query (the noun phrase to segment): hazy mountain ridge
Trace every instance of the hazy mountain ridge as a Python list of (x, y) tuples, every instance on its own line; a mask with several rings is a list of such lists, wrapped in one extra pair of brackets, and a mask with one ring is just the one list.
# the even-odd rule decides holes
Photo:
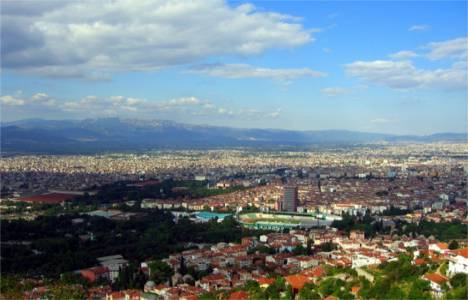
[(34, 119), (3, 123), (1, 127), (2, 153), (58, 153), (62, 154), (75, 153), (96, 153), (106, 151), (136, 151), (160, 148), (182, 148), (237, 147), (241, 146), (254, 147), (302, 146), (318, 144), (356, 144), (382, 142), (398, 142), (413, 141), (420, 142), (453, 141), (460, 142), (467, 141), (467, 135), (463, 133), (438, 133), (424, 136), (408, 135), (407, 136), (339, 130), (300, 131), (273, 129), (246, 129), (201, 125), (192, 125), (162, 120), (150, 120), (107, 118), (99, 119), (69, 120), (50, 120)]

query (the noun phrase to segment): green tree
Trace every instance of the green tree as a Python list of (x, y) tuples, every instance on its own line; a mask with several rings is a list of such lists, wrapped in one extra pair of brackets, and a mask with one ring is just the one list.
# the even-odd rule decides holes
[(465, 289), (468, 285), (468, 275), (466, 274), (461, 273), (454, 275), (450, 280), (450, 282), (451, 286), (455, 288), (460, 287), (465, 287)]
[(374, 283), (368, 291), (367, 293), (367, 297), (365, 298), (370, 298), (385, 299), (386, 293), (390, 288), (391, 286), (391, 281), (385, 278), (380, 278), (376, 279)]
[(289, 285), (288, 284), (285, 288), (284, 292), (281, 297), (280, 299), (283, 300), (292, 300), (294, 297), (294, 295), (292, 287)]
[[(396, 300), (399, 299), (404, 300), (402, 299), (407, 299), (405, 294), (403, 290), (399, 287), (396, 285), (392, 285), (390, 289), (386, 292), (386, 294), (385, 298), (388, 299), (392, 299)], [(411, 297), (410, 299), (412, 299)]]
[(448, 262), (446, 261), (441, 264), (439, 269), (440, 273), (445, 275), (446, 273), (447, 275), (448, 266)]
[(86, 294), (84, 288), (80, 285), (68, 285), (58, 284), (51, 287), (49, 287), (49, 291), (47, 293), (50, 297), (51, 298), (55, 300), (71, 300), (86, 299)]
[(260, 292), (255, 292), (251, 294), (249, 294), (249, 298), (247, 299), (252, 300), (263, 300), (267, 299), (264, 293), (262, 292), (264, 291), (258, 291)]
[(115, 287), (119, 289), (127, 289), (133, 287), (134, 282), (133, 280), (135, 269), (134, 265), (130, 264), (129, 265), (124, 267), (120, 270), (117, 278), (114, 284)]
[(408, 294), (408, 298), (411, 299), (431, 299), (430, 289), (430, 285), (429, 282), (418, 278), (412, 284)]
[(16, 276), (12, 276), (4, 275), (2, 274), (0, 282), (0, 286), (1, 296), (0, 298), (5, 299), (22, 299), (24, 295), (23, 294), (24, 290), (29, 290), (29, 288), (25, 288), (22, 284), (20, 284), (21, 279), (20, 278)]
[(181, 256), (180, 260), (180, 264), (179, 273), (181, 273), (183, 275), (187, 274), (188, 270), (186, 264), (185, 265), (185, 260), (183, 256)]
[(326, 252), (330, 252), (336, 249), (336, 245), (331, 242), (327, 242), (320, 245), (320, 247), (321, 251)]
[(302, 255), (306, 255), (307, 253), (307, 249), (302, 246), (303, 245), (299, 245), (295, 247), (292, 252), (295, 256)]
[(465, 287), (461, 287), (455, 288), (451, 290), (446, 294), (445, 299), (450, 300), (463, 300), (468, 299), (468, 289), (465, 284)]
[(459, 248), (459, 244), (456, 240), (452, 240), (449, 244), (449, 248), (450, 250), (454, 250)]
[(66, 285), (76, 284), (80, 284), (84, 286), (86, 286), (88, 285), (88, 281), (83, 277), (79, 274), (71, 272), (65, 272), (67, 273), (63, 273), (60, 277), (60, 282)]
[(312, 248), (314, 244), (314, 240), (312, 239), (308, 239), (307, 242), (306, 251), (307, 249), (307, 255), (311, 255), (312, 253)]
[(264, 293), (267, 299), (279, 299), (280, 297), (281, 292), (285, 291), (286, 283), (285, 284), (285, 279), (281, 277), (277, 277), (274, 283), (267, 287)]
[(326, 296), (331, 295), (335, 293), (335, 291), (339, 292), (339, 290), (344, 284), (342, 280), (338, 280), (334, 278), (328, 278), (320, 282), (319, 287), (318, 289), (323, 296)]
[(300, 290), (298, 296), (299, 300), (311, 300), (322, 299), (316, 290), (317, 287), (313, 284), (312, 283), (308, 283), (304, 285), (303, 289)]
[(244, 290), (250, 292), (255, 293), (261, 291), (260, 287), (257, 281), (252, 280), (248, 280), (245, 284), (244, 286)]
[(158, 284), (168, 281), (170, 278), (174, 273), (171, 267), (165, 263), (161, 261), (157, 260), (158, 261), (153, 261), (148, 264), (150, 271), (150, 280), (154, 281), (157, 285)]
[(275, 252), (276, 251), (272, 248), (264, 245), (259, 245), (261, 246), (258, 246), (253, 250), (254, 252), (257, 251), (260, 253), (267, 254), (274, 254)]
[(212, 292), (207, 292), (209, 293), (205, 293), (201, 295), (200, 295), (198, 299), (201, 300), (217, 300), (217, 296), (216, 294)]

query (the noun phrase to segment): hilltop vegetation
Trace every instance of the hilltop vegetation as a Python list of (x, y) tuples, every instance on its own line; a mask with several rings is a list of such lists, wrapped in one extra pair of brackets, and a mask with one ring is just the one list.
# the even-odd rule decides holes
[[(273, 276), (274, 282), (263, 290), (256, 281), (250, 281), (242, 287), (227, 291), (221, 291), (205, 294), (200, 298), (205, 300), (227, 299), (233, 291), (246, 291), (251, 299), (265, 299), (270, 300), (279, 299), (290, 300), (294, 299), (303, 300), (323, 299), (329, 296), (333, 296), (340, 299), (433, 299), (429, 282), (420, 278), (429, 271), (434, 272), (440, 265), (436, 263), (422, 266), (411, 265), (412, 258), (410, 254), (400, 254), (397, 260), (385, 263), (375, 268), (365, 270), (374, 278), (372, 282), (358, 274), (355, 269), (325, 266), (326, 275), (318, 279), (316, 283), (308, 283), (295, 295), (282, 276)], [(467, 299), (468, 285), (468, 277), (464, 274), (458, 274), (449, 281), (453, 289), (449, 289), (447, 285), (443, 288), (445, 295), (442, 299)]]
[[(32, 221), (19, 220), (7, 221), (1, 220), (2, 257), (1, 264), (2, 275), (9, 274), (42, 275), (55, 278), (62, 273), (96, 265), (96, 257), (119, 254), (132, 261), (141, 261), (149, 259), (160, 259), (171, 253), (183, 250), (188, 242), (199, 243), (233, 242), (240, 241), (241, 237), (257, 233), (242, 229), (236, 221), (231, 218), (226, 218), (223, 222), (219, 223), (215, 220), (204, 223), (194, 223), (186, 218), (180, 219), (178, 223), (174, 223), (172, 214), (161, 210), (152, 210), (145, 214), (140, 214), (127, 221), (114, 221), (99, 217), (94, 217), (83, 215), (44, 216)], [(80, 235), (90, 235), (94, 238), (86, 241), (80, 239)], [(73, 225), (72, 220), (76, 218), (83, 218), (84, 222)]]

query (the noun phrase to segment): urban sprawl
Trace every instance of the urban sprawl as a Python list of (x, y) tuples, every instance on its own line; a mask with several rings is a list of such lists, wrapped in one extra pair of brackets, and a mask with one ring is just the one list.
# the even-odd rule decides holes
[(248, 149), (195, 151), (159, 151), (141, 154), (114, 153), (89, 156), (3, 156), (0, 161), (2, 230), (2, 299), (103, 299), (108, 300), (233, 299), (467, 299), (468, 254), (467, 205), (468, 144), (460, 143), (366, 145), (341, 148), (318, 148), (307, 151), (265, 151)]

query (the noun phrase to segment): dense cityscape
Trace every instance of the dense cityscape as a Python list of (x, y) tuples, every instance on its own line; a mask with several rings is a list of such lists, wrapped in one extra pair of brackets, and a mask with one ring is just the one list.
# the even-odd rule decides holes
[(167, 151), (144, 154), (116, 154), (85, 156), (14, 156), (1, 158), (2, 194), (2, 297), (32, 299), (54, 298), (121, 299), (343, 299), (399, 298), (420, 299), (432, 298), (463, 299), (466, 295), (466, 280), (468, 272), (466, 163), (467, 144), (459, 143), (409, 144), (387, 144), (317, 149), (302, 152), (249, 150)]

